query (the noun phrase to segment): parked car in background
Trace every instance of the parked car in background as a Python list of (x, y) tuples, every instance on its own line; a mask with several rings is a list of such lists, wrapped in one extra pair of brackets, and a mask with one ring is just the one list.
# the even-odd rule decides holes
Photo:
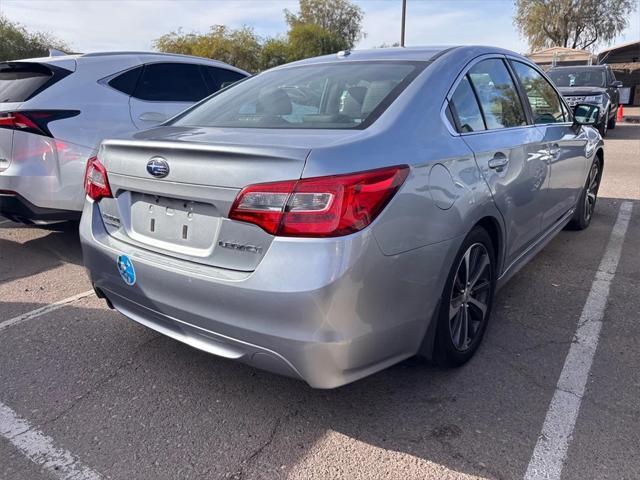
[(614, 129), (616, 125), (617, 113), (619, 105), (619, 88), (622, 87), (622, 82), (616, 80), (614, 73), (608, 65), (597, 65), (593, 66), (569, 66), (555, 67), (546, 72), (572, 107), (580, 103), (593, 104), (598, 106), (600, 110), (600, 117), (596, 125), (601, 135), (605, 136), (608, 129)]
[(85, 172), (87, 198), (80, 227), (83, 257), (97, 295), (130, 319), (203, 351), (306, 380), (314, 388), (333, 388), (369, 375), (417, 353), (434, 359), (443, 366), (458, 366), (470, 359), (480, 344), (490, 317), (495, 291), (566, 226), (585, 229), (592, 219), (604, 158), (602, 138), (593, 127), (599, 107), (579, 104), (575, 117), (546, 75), (527, 59), (509, 51), (485, 47), (433, 47), (346, 52), (297, 62), (260, 73), (180, 114), (165, 125), (124, 139), (105, 141)]
[(246, 77), (247, 73), (224, 63), (201, 58), (177, 55), (126, 52), (122, 53), (95, 53), (80, 55), (68, 55), (0, 63), (0, 215), (25, 223), (46, 223), (63, 220), (79, 219), (84, 199), (82, 181), (87, 159), (94, 154), (99, 143), (105, 137), (121, 136), (157, 125), (230, 83)]

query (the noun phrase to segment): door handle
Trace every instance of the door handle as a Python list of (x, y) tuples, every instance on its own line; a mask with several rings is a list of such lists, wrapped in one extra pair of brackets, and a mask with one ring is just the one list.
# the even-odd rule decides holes
[(497, 170), (499, 172), (501, 172), (507, 164), (508, 164), (509, 160), (507, 156), (501, 152), (497, 152), (492, 159), (489, 160), (488, 165), (489, 168)]

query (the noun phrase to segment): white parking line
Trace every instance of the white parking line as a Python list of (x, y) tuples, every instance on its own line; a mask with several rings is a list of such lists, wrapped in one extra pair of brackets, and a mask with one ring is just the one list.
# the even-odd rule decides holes
[(70, 452), (56, 447), (52, 439), (34, 428), (25, 420), (20, 417), (9, 407), (0, 402), (0, 436), (7, 440), (26, 456), (30, 460), (58, 478), (65, 480), (101, 480), (101, 475), (81, 464)]
[(90, 290), (84, 292), (37, 309), (5, 321), (0, 322), (0, 331), (1, 331), (9, 327), (26, 321), (56, 310), (84, 298), (94, 294), (94, 290)]
[(574, 338), (569, 351), (539, 437), (525, 475), (525, 480), (537, 480), (542, 479), (559, 480), (579, 411), (600, 335), (602, 324), (611, 284), (617, 269), (633, 206), (632, 202), (623, 202), (620, 206), (618, 216), (611, 233), (610, 238), (582, 312)]

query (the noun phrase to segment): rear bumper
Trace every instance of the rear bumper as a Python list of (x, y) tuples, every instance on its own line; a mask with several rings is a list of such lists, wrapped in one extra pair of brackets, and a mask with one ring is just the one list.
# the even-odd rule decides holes
[(28, 224), (33, 223), (63, 221), (69, 220), (76, 221), (80, 219), (81, 213), (82, 212), (39, 207), (33, 204), (17, 193), (4, 193), (0, 190), (0, 215), (19, 222)]
[[(94, 150), (57, 139), (20, 131), (15, 131), (13, 137), (13, 143), (7, 166), (0, 171), (0, 191), (14, 192), (22, 199), (21, 204), (28, 208), (19, 207), (22, 217), (28, 220), (67, 220), (69, 216), (66, 212), (76, 212), (70, 217), (79, 218), (84, 200), (83, 177), (87, 159), (91, 156)], [(28, 217), (30, 211), (33, 217)]]
[[(224, 357), (241, 361), (266, 370), (303, 379), (314, 388), (334, 388), (371, 374), (417, 353), (441, 294), (443, 273), (450, 255), (451, 243), (445, 242), (396, 256), (383, 256), (370, 231), (338, 239), (275, 239), (255, 272), (238, 272), (202, 266), (163, 256), (120, 242), (107, 234), (94, 204), (89, 201), (85, 206), (80, 228), (84, 260), (94, 287), (107, 298), (116, 309), (134, 321), (201, 350)], [(137, 281), (133, 286), (126, 285), (116, 269), (116, 258), (123, 253), (129, 255), (135, 266)]]

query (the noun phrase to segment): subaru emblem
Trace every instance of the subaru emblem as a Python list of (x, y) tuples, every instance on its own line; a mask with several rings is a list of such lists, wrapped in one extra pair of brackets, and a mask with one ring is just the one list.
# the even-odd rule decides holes
[(136, 283), (136, 275), (134, 267), (132, 262), (130, 258), (126, 255), (120, 255), (117, 259), (117, 268), (119, 272), (122, 279), (127, 285), (132, 286)]
[(170, 170), (167, 162), (164, 158), (160, 157), (153, 157), (148, 161), (146, 168), (148, 173), (153, 176), (157, 178), (163, 178), (168, 175)]

